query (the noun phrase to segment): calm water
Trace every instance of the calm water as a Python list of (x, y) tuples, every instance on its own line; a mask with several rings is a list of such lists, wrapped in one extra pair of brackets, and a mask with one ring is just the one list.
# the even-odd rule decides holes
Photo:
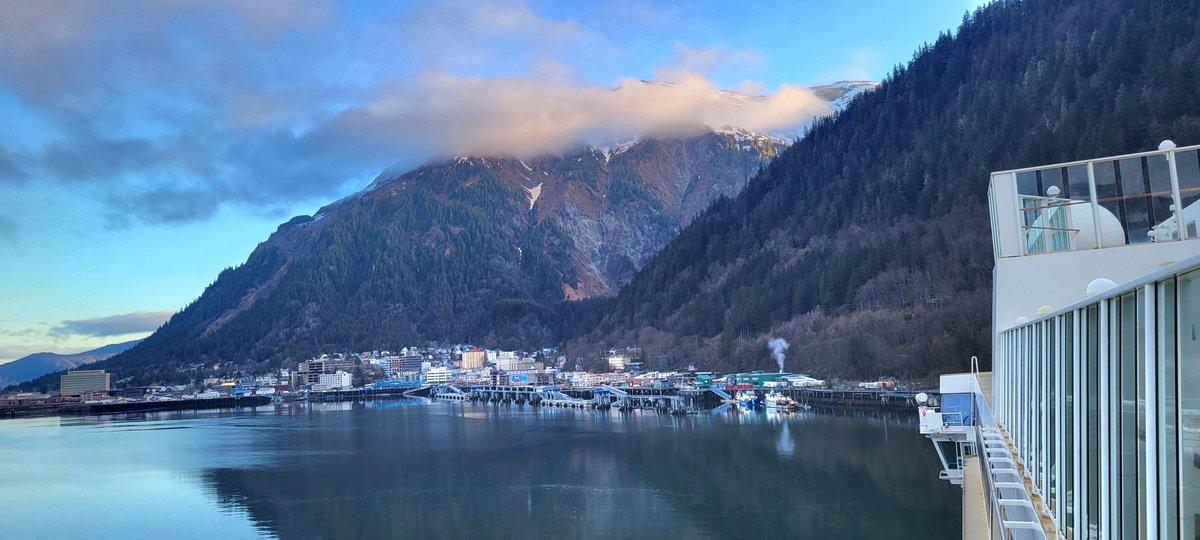
[(486, 405), (387, 403), (265, 407), (256, 411), (0, 420), (0, 538), (231, 538), (254, 537), (305, 538), (959, 538), (959, 489), (937, 479), (938, 465), (931, 446), (908, 419), (803, 413), (786, 416), (727, 412), (685, 417)]

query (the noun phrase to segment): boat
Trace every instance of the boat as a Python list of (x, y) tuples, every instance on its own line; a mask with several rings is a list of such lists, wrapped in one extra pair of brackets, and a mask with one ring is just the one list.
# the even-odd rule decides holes
[(781, 393), (772, 391), (765, 395), (765, 404), (768, 409), (781, 410), (799, 410), (799, 404), (792, 398), (782, 395)]
[(762, 401), (760, 399), (753, 391), (744, 390), (738, 392), (735, 396), (739, 405), (740, 406), (746, 408), (756, 408), (762, 405)]

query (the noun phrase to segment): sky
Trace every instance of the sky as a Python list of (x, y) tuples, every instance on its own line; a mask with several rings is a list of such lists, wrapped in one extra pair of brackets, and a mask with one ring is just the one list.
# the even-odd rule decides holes
[[(282, 222), (362, 189), (385, 168), (410, 168), (431, 159), (466, 152), (535, 155), (691, 121), (771, 130), (797, 125), (829, 109), (806, 88), (842, 80), (881, 80), (925, 42), (954, 29), (981, 0), (843, 1), (673, 1), (611, 0), (551, 2), (511, 0), (376, 2), (321, 0), (0, 0), (0, 363), (41, 351), (70, 353), (145, 336), (201, 294), (223, 268), (236, 266)], [(716, 108), (708, 97), (719, 88), (761, 97), (737, 111)]]

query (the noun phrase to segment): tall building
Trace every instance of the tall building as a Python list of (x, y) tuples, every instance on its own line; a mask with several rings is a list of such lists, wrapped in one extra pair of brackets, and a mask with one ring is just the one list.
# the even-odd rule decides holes
[(465, 370), (475, 369), (479, 369), (483, 367), (487, 359), (486, 351), (478, 349), (472, 349), (474, 350), (464, 351), (461, 354), (462, 363), (461, 368)]
[(102, 370), (73, 370), (60, 377), (60, 395), (67, 396), (76, 396), (93, 392), (107, 392), (110, 388), (111, 383), (110, 379), (111, 375)]
[(943, 477), (964, 485), (963, 521), (1002, 537), (1089, 539), (1128, 538), (1165, 539), (1200, 538), (1200, 438), (1195, 435), (1200, 409), (1200, 235), (1200, 146), (1177, 148), (1167, 140), (1159, 151), (993, 173), (989, 193), (995, 262), (993, 308), (993, 371), (942, 376), (940, 409), (921, 407), (921, 431), (932, 439), (945, 468)]
[(420, 372), (422, 369), (422, 364), (425, 360), (423, 356), (414, 354), (397, 357), (392, 357), (389, 363), (389, 371), (393, 373), (406, 372)]

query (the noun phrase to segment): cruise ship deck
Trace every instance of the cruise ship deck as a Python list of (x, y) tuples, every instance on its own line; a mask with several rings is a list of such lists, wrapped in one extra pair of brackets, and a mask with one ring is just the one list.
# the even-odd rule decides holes
[(963, 538), (1200, 539), (1200, 331), (1200, 165), (1200, 147), (1177, 148), (1166, 140), (1158, 151), (993, 173), (989, 193), (994, 256), (992, 370), (942, 376), (939, 407), (921, 406), (921, 432), (932, 440), (944, 467), (940, 477), (963, 486)]

